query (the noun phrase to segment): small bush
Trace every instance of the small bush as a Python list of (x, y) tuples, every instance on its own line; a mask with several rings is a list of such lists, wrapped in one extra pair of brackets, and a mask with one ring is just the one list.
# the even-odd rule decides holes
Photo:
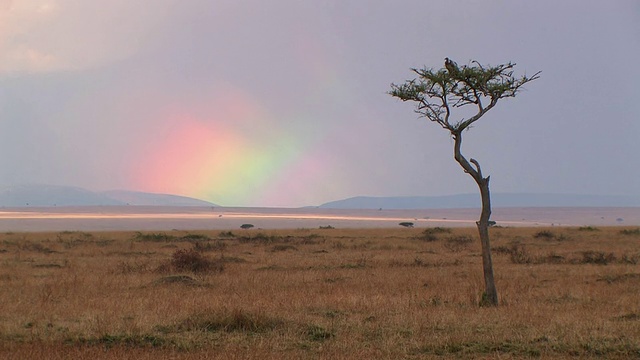
[(254, 225), (252, 224), (243, 224), (239, 227), (242, 229), (249, 229), (254, 227)]
[(330, 229), (334, 229), (336, 228), (330, 225), (326, 225), (328, 226), (319, 226), (319, 229), (327, 230)]
[(405, 227), (409, 228), (413, 228), (414, 227), (414, 223), (412, 222), (400, 222), (399, 225)]
[(169, 242), (175, 240), (176, 238), (175, 236), (166, 234), (167, 233), (151, 233), (145, 234), (140, 232), (136, 232), (135, 239), (139, 241), (160, 242)]
[(538, 239), (542, 238), (543, 239), (551, 239), (555, 238), (555, 235), (550, 231), (546, 230), (542, 230), (535, 234), (534, 235), (533, 237)]
[(267, 235), (261, 232), (260, 232), (252, 236), (251, 235), (243, 236), (238, 239), (240, 243), (246, 243), (267, 244), (271, 244), (279, 242), (283, 243), (287, 243), (294, 239), (293, 237), (289, 236)]
[(625, 235), (640, 235), (640, 228), (636, 228), (638, 229), (626, 229), (620, 230), (620, 234)]
[(632, 254), (624, 253), (620, 259), (620, 262), (626, 264), (638, 264), (640, 261), (640, 254)]
[(582, 253), (583, 257), (580, 263), (587, 264), (593, 264), (606, 265), (610, 263), (615, 261), (616, 259), (615, 255), (612, 253), (607, 254), (603, 252), (597, 251), (586, 251)]
[(141, 273), (149, 271), (150, 267), (148, 262), (137, 262), (121, 261), (118, 265), (115, 272), (122, 274), (126, 274)]
[(225, 269), (222, 261), (213, 261), (204, 256), (202, 253), (194, 248), (195, 249), (184, 249), (175, 251), (173, 254), (168, 267), (161, 267), (161, 270), (165, 270), (184, 271), (196, 273), (213, 272), (221, 272)]
[(465, 249), (473, 242), (472, 238), (466, 235), (457, 236), (448, 238), (444, 245), (448, 250), (453, 252), (457, 252), (461, 251)]
[(423, 231), (420, 236), (416, 237), (415, 239), (423, 241), (430, 242), (438, 240), (438, 234), (449, 233), (451, 233), (451, 229), (447, 228), (437, 227), (433, 227), (435, 228), (428, 228)]
[(192, 331), (194, 330), (212, 332), (220, 331), (231, 332), (263, 332), (273, 330), (282, 325), (284, 321), (277, 319), (258, 313), (250, 313), (240, 309), (235, 309), (229, 313), (217, 311), (213, 312), (209, 311), (201, 313), (196, 313), (182, 321), (177, 326), (178, 330), (185, 331)]
[(271, 251), (274, 252), (284, 251), (291, 250), (297, 251), (298, 249), (295, 247), (296, 246), (283, 244), (284, 245), (276, 245), (272, 247)]
[(102, 345), (107, 348), (118, 346), (123, 346), (140, 348), (151, 347), (162, 347), (168, 345), (170, 342), (163, 338), (154, 335), (146, 334), (137, 335), (129, 334), (105, 334), (97, 338), (89, 338), (67, 339), (66, 343), (75, 343), (93, 345)]
[(601, 231), (598, 228), (590, 226), (583, 226), (578, 228), (578, 231), (590, 231), (588, 232), (597, 231)]
[(187, 234), (181, 238), (182, 240), (191, 241), (206, 241), (211, 239), (207, 236), (202, 234)]
[(194, 245), (194, 249), (201, 252), (210, 251), (221, 251), (226, 249), (228, 245), (224, 242), (219, 240), (218, 241), (212, 242), (195, 242)]
[(512, 263), (517, 264), (529, 264), (533, 262), (533, 259), (524, 246), (516, 244), (511, 247), (510, 256)]
[(225, 231), (227, 232), (220, 232), (218, 236), (221, 238), (233, 238), (237, 236), (232, 232), (230, 231)]
[(327, 330), (320, 326), (316, 325), (309, 325), (307, 328), (306, 333), (310, 340), (313, 341), (324, 341), (334, 337), (335, 336), (333, 332)]

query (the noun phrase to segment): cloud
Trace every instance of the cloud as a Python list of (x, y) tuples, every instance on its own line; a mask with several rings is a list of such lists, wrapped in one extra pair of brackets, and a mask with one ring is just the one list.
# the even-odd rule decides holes
[(135, 53), (145, 40), (151, 30), (169, 9), (170, 2), (161, 0), (150, 2), (135, 2), (123, 0), (97, 1), (62, 0), (0, 0), (0, 74), (42, 73), (64, 71), (76, 71), (105, 65), (128, 57)]

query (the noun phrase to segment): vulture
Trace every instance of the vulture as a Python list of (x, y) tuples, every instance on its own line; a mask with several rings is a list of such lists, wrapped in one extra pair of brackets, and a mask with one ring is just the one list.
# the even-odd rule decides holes
[(445, 59), (445, 66), (449, 73), (452, 74), (456, 72), (458, 72), (458, 67), (456, 63), (448, 58), (447, 56)]

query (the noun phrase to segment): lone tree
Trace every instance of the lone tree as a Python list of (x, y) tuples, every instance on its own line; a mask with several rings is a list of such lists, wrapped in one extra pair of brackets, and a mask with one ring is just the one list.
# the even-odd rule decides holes
[(484, 178), (479, 162), (471, 157), (468, 161), (461, 151), (462, 133), (495, 106), (500, 99), (516, 96), (524, 84), (539, 78), (540, 71), (531, 76), (514, 77), (513, 70), (516, 64), (511, 62), (495, 66), (483, 65), (476, 61), (472, 61), (467, 65), (459, 66), (453, 61), (445, 57), (445, 67), (437, 70), (430, 68), (410, 69), (419, 76), (400, 85), (392, 84), (389, 94), (404, 101), (412, 101), (416, 103), (415, 112), (449, 131), (454, 141), (454, 158), (475, 181), (479, 187), (482, 203), (482, 209), (479, 221), (476, 222), (482, 246), (482, 253), (485, 287), (483, 298), (483, 304), (498, 306), (498, 297), (494, 279), (490, 246), (489, 231), (491, 210), (489, 184), (489, 176)]

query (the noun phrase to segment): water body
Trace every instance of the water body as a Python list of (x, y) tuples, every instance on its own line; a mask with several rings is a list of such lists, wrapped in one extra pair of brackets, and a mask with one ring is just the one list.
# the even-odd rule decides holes
[[(379, 228), (398, 227), (400, 222), (412, 222), (415, 227), (472, 227), (479, 216), (480, 209), (376, 210), (355, 210), (304, 208), (293, 209), (283, 208), (235, 208), (213, 207), (167, 207), (106, 206), (98, 207), (0, 208), (0, 232), (65, 231), (172, 230), (217, 230), (238, 229), (243, 224), (252, 224), (255, 228), (278, 229), (317, 228), (321, 226), (332, 226), (338, 228)], [(493, 211), (492, 219), (502, 226), (640, 226), (640, 208), (585, 208), (498, 208)]]

